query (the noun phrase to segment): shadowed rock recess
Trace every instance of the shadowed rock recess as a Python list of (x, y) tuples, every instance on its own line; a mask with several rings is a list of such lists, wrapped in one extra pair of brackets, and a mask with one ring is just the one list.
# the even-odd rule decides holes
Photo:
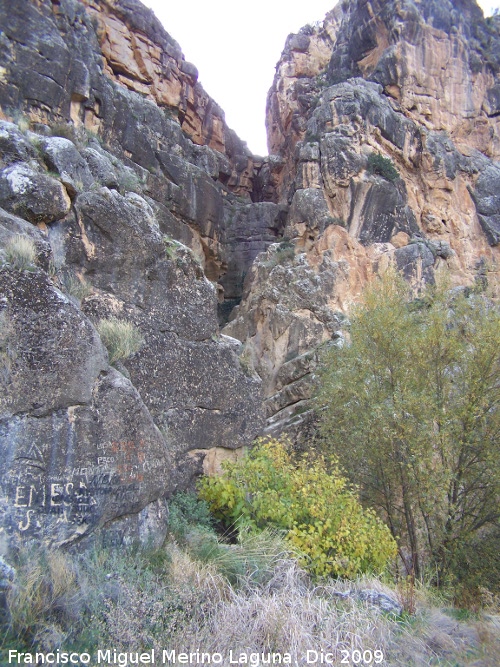
[[(197, 474), (217, 470), (223, 458), (234, 458), (260, 434), (286, 431), (303, 440), (314, 426), (311, 403), (320, 348), (341, 341), (350, 307), (373, 276), (396, 265), (417, 290), (443, 272), (454, 285), (490, 289), (497, 297), (500, 224), (500, 18), (485, 19), (473, 0), (340, 2), (321, 22), (288, 37), (268, 98), (267, 120), (270, 157), (257, 158), (225, 123), (223, 112), (198, 83), (196, 67), (184, 60), (180, 47), (138, 0), (0, 0), (0, 533), (10, 542), (36, 538), (52, 544), (71, 544), (101, 530), (108, 541), (162, 540), (168, 523), (168, 497), (175, 489), (186, 488)], [(112, 362), (98, 332), (101, 318), (128, 320), (141, 332), (142, 346), (131, 356)], [(22, 264), (20, 242), (27, 239), (31, 255)]]

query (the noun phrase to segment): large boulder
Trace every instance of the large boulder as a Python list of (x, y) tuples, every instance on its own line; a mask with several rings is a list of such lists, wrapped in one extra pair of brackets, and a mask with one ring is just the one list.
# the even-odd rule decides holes
[(3, 169), (0, 173), (0, 206), (9, 211), (33, 223), (50, 223), (58, 220), (66, 216), (70, 210), (71, 202), (66, 190), (61, 182), (40, 171), (36, 171), (24, 163), (16, 163)]
[(89, 188), (92, 184), (94, 179), (88, 166), (84, 158), (80, 155), (73, 142), (68, 139), (61, 137), (51, 137), (38, 140), (38, 145), (42, 153), (45, 163), (50, 170), (58, 174), (61, 181), (70, 195), (73, 196), (78, 192)]
[(125, 515), (138, 514), (147, 505), (168, 493), (171, 458), (167, 444), (137, 392), (128, 379), (108, 365), (106, 352), (95, 329), (72, 302), (54, 288), (43, 272), (0, 270), (1, 340), (1, 373), (2, 393), (0, 429), (0, 449), (3, 465), (0, 474), (1, 499), (0, 514), (2, 530), (10, 540), (36, 538), (47, 543), (68, 544)]
[(0, 274), (2, 348), (3, 352), (3, 366), (0, 380), (2, 392), (2, 416), (29, 413), (40, 416), (78, 404), (88, 403), (91, 399), (95, 382), (100, 372), (107, 368), (107, 354), (94, 327), (86, 320), (65, 295), (53, 288), (42, 273), (33, 274), (26, 271), (2, 270)]

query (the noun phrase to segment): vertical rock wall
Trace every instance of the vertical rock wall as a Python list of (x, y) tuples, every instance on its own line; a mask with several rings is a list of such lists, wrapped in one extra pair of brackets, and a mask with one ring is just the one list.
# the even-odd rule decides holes
[[(2, 69), (0, 139), (0, 460), (0, 531), (13, 540), (34, 537), (50, 543), (69, 544), (104, 526), (113, 539), (163, 539), (168, 513), (164, 500), (177, 488), (183, 488), (202, 470), (207, 453), (211, 461), (247, 445), (262, 431), (263, 419), (259, 380), (246, 375), (238, 357), (239, 342), (219, 335), (217, 309), (240, 300), (243, 278), (254, 257), (281, 233), (284, 223), (278, 205), (254, 203), (251, 196), (258, 166), (247, 148), (225, 124), (223, 113), (197, 82), (196, 69), (184, 60), (179, 47), (145, 6), (130, 0), (115, 2), (35, 1), (0, 2)], [(113, 317), (130, 322), (138, 329), (144, 342), (134, 356), (111, 363), (95, 328), (101, 319)], [(20, 237), (34, 242), (37, 255), (22, 266), (12, 248)], [(246, 228), (253, 228), (253, 238), (244, 238)]]
[(270, 179), (275, 185), (277, 201), (288, 209), (283, 242), (259, 256), (253, 266), (242, 303), (236, 308), (225, 331), (244, 342), (244, 354), (263, 383), (269, 431), (304, 429), (310, 413), (318, 346), (342, 340), (342, 321), (367, 283), (393, 263), (419, 289), (439, 272), (447, 275), (452, 284), (481, 289), (487, 284), (492, 296), (499, 297), (499, 204), (497, 189), (499, 123), (496, 103), (500, 62), (500, 24), (497, 18), (485, 20), (474, 0), (405, 2), (358, 0), (338, 3), (321, 24), (306, 27), (288, 38), (267, 101), (268, 142), (274, 157), (268, 160)]

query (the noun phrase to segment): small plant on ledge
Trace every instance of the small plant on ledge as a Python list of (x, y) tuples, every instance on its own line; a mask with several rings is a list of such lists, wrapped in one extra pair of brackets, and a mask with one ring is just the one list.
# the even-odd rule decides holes
[(130, 322), (113, 317), (108, 319), (101, 319), (97, 325), (97, 329), (101, 338), (109, 353), (109, 363), (112, 364), (122, 359), (126, 359), (130, 357), (140, 350), (144, 343), (144, 340), (138, 328)]
[(27, 270), (33, 270), (36, 260), (37, 254), (35, 242), (30, 238), (20, 234), (10, 238), (5, 247), (5, 257), (8, 265), (20, 271)]
[(367, 171), (371, 174), (379, 175), (383, 178), (391, 182), (394, 182), (400, 178), (398, 171), (391, 160), (377, 153), (372, 153), (368, 156)]

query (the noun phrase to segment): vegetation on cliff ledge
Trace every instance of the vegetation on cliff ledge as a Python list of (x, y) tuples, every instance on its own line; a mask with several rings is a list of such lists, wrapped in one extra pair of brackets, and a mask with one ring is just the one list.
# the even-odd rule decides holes
[(101, 319), (98, 323), (97, 328), (100, 336), (108, 351), (110, 364), (112, 364), (122, 359), (126, 359), (138, 352), (144, 344), (144, 340), (138, 328), (130, 322), (113, 317)]
[(367, 169), (370, 174), (374, 174), (382, 176), (385, 179), (391, 182), (397, 181), (400, 177), (399, 173), (390, 158), (387, 158), (377, 153), (370, 153), (367, 162)]

